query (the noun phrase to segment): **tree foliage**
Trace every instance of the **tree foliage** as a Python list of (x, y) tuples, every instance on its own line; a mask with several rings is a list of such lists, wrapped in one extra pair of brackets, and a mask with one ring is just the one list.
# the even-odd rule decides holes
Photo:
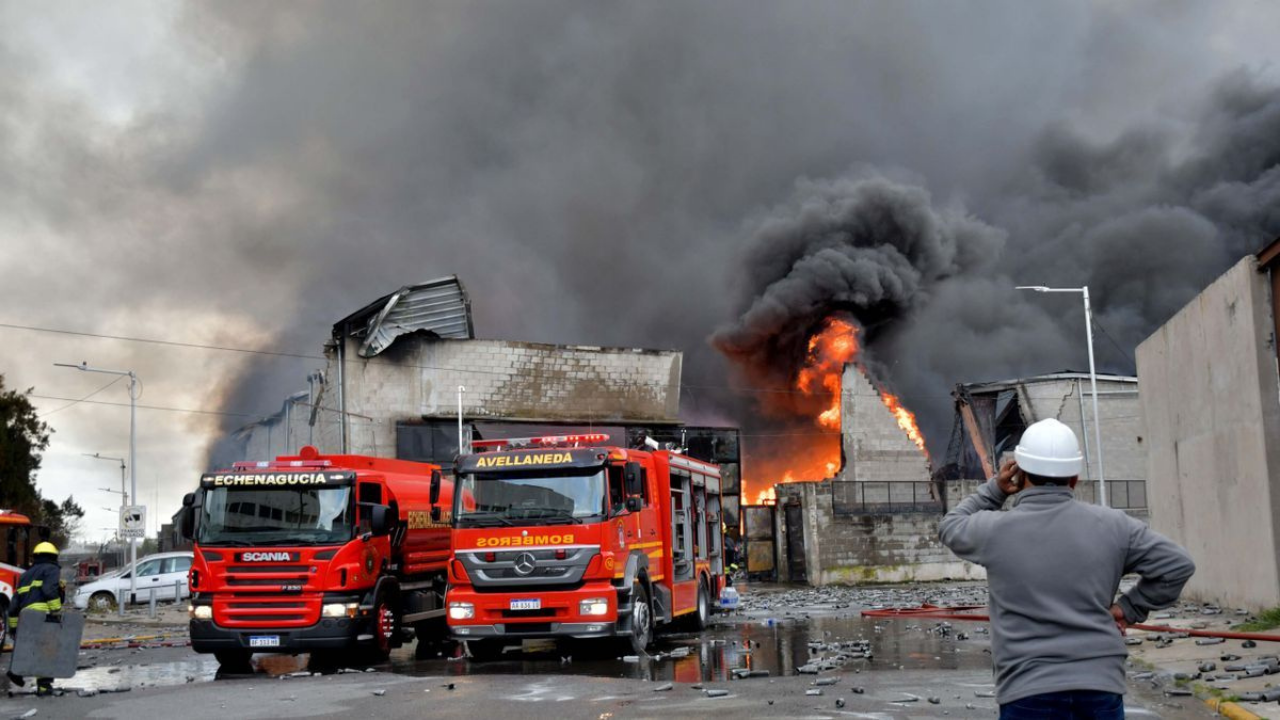
[(31, 517), (34, 523), (49, 527), (51, 540), (58, 544), (65, 544), (77, 531), (84, 511), (70, 496), (60, 503), (44, 497), (35, 486), (35, 474), (41, 468), (42, 454), (48, 447), (52, 429), (40, 419), (28, 396), (34, 389), (29, 389), (25, 392), (5, 388), (4, 376), (0, 374), (0, 421), (3, 425), (0, 435), (0, 508), (14, 510)]

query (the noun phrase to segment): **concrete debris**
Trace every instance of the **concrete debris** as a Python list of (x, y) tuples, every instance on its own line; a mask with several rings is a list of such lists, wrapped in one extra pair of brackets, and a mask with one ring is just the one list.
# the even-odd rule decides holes
[(1124, 643), (1128, 646), (1133, 646), (1140, 645), (1144, 642), (1142, 638), (1134, 637), (1126, 637)]
[(805, 694), (808, 696), (821, 696), (824, 692), (820, 689), (814, 688), (812, 689), (807, 689)]
[(865, 688), (860, 686), (851, 688), (851, 691), (855, 694), (861, 695), (865, 693)]
[(372, 691), (372, 695), (379, 697), (385, 696), (387, 690), (381, 688)]
[(1194, 694), (1192, 690), (1185, 688), (1165, 688), (1164, 693), (1169, 696), (1193, 696)]
[(838, 708), (844, 708), (847, 702), (842, 698), (837, 698), (834, 705)]
[(995, 698), (995, 691), (975, 691), (975, 697), (980, 698)]
[(814, 681), (812, 685), (819, 686), (826, 686), (835, 685), (839, 679), (835, 677), (827, 677), (825, 678), (819, 678)]
[(1198, 638), (1194, 644), (1203, 646), (1220, 644), (1225, 643), (1225, 638), (1216, 637), (1214, 638)]
[(941, 699), (937, 697), (930, 697), (926, 700), (931, 704), (937, 705), (941, 703)]
[(1248, 649), (1256, 648), (1257, 645), (1256, 641), (1250, 640), (1246, 640), (1242, 642), (1242, 647)]
[(96, 689), (81, 689), (76, 692), (78, 697), (84, 698), (93, 697), (99, 694)]
[(653, 692), (664, 692), (673, 690), (673, 683), (665, 683), (653, 689)]
[(707, 697), (712, 698), (724, 697), (729, 695), (729, 691), (721, 689), (707, 689), (705, 693)]
[(1242, 658), (1238, 655), (1230, 654), (1225, 654), (1220, 656), (1220, 660), (1224, 662), (1229, 662), (1239, 660)]
[(38, 711), (36, 708), (32, 708), (19, 715), (12, 716), (15, 720), (19, 720), (32, 717), (36, 715)]
[(1270, 688), (1262, 691), (1241, 693), (1239, 697), (1241, 700), (1251, 702), (1273, 702), (1280, 701), (1280, 688)]
[(1211, 661), (1207, 661), (1200, 664), (1198, 668), (1200, 672), (1205, 673), (1211, 672), (1216, 670), (1217, 664)]

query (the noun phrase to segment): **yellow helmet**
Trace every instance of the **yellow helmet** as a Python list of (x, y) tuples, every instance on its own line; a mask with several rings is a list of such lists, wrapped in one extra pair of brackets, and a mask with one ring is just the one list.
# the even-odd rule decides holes
[(47, 542), (42, 542), (36, 545), (33, 551), (33, 554), (43, 554), (58, 555), (59, 553), (58, 549), (51, 543), (46, 541)]

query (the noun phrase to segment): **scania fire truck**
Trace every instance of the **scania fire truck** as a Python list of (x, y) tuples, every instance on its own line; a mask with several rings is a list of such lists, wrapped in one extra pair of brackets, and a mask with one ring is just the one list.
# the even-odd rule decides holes
[(643, 653), (659, 627), (680, 620), (697, 629), (705, 628), (712, 605), (724, 584), (720, 473), (718, 467), (669, 450), (639, 450), (607, 445), (608, 435), (589, 434), (475, 442), (476, 453), (459, 457), (453, 510), (454, 558), (449, 566), (448, 623), (453, 638), (465, 641), (474, 660), (498, 657), (508, 646), (530, 638), (557, 638), (571, 642), (615, 638), (627, 653)]
[(444, 592), (451, 547), (447, 510), (452, 502), (453, 484), (443, 480), (438, 465), (356, 455), (323, 455), (309, 445), (296, 456), (282, 456), (271, 462), (236, 462), (231, 470), (203, 475), (198, 491), (183, 498), (182, 533), (195, 541), (195, 558), (190, 574), (190, 637), (195, 652), (214, 653), (223, 666), (245, 667), (254, 652), (312, 653), (313, 664), (333, 664), (341, 653), (355, 651), (366, 660), (382, 659), (414, 630), (421, 647), (446, 639)]

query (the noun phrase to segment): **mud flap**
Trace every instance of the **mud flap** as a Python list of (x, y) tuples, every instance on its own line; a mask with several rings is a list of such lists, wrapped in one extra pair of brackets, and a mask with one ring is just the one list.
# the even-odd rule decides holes
[(84, 614), (72, 611), (65, 611), (57, 615), (51, 615), (37, 610), (28, 610), (21, 613), (9, 671), (19, 676), (30, 677), (71, 678), (75, 675), (80, 645), (84, 628)]

